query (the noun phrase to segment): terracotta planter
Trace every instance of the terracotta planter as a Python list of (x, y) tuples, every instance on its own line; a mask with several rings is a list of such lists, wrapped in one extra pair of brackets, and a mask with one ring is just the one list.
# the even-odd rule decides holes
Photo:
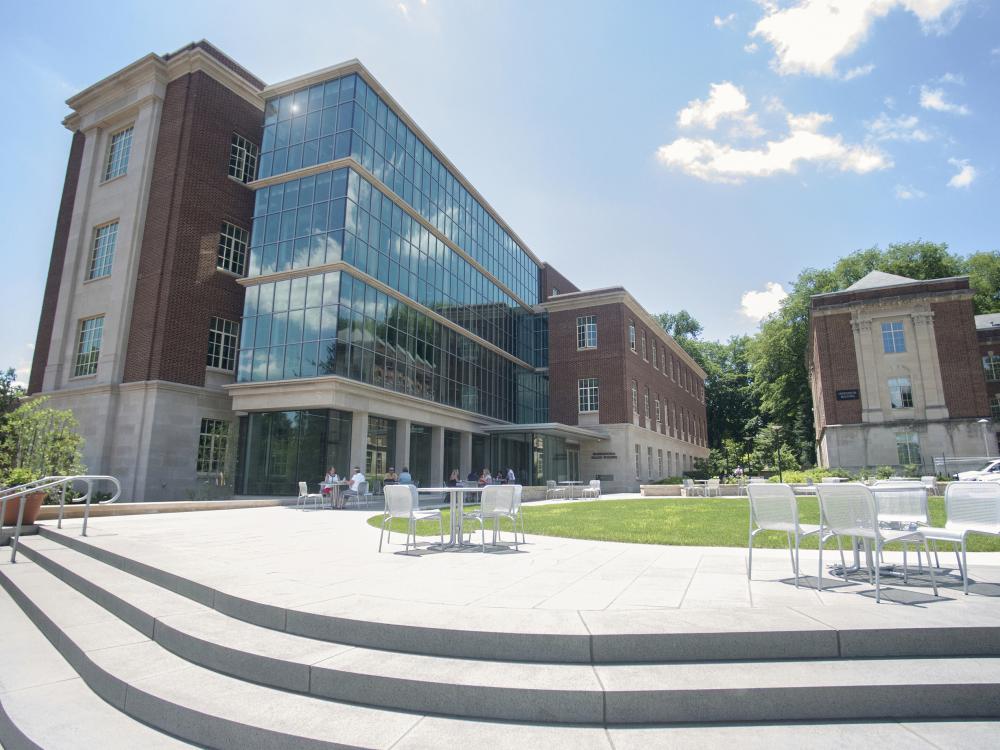
[[(27, 525), (34, 524), (46, 496), (46, 492), (36, 492), (26, 496), (24, 503), (24, 510), (22, 520), (22, 525)], [(20, 498), (7, 500), (6, 511), (3, 520), (3, 526), (12, 526), (17, 523), (18, 509), (20, 502)]]

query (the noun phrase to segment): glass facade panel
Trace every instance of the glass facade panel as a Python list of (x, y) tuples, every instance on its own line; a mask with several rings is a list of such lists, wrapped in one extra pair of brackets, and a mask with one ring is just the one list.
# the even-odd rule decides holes
[(904, 330), (902, 322), (881, 323), (881, 328), (884, 350), (885, 353), (901, 353), (906, 351)]
[(410, 450), (408, 467), (415, 483), (419, 486), (431, 486), (431, 466), (432, 432), (431, 427), (420, 425), (410, 425)]
[(437, 157), (426, 143), (398, 117), (391, 107), (356, 74), (351, 74), (267, 100), (258, 176), (263, 178), (341, 158), (352, 158), (452, 242), (465, 251), (530, 306), (539, 302), (539, 267), (485, 207)]

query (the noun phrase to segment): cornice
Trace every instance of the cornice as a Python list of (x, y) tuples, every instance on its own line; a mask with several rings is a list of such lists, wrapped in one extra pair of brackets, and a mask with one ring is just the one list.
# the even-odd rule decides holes
[(237, 279), (237, 283), (245, 287), (289, 279), (305, 277), (322, 273), (341, 271), (382, 291), (395, 299), (420, 312), (460, 334), (501, 356), (515, 364), (534, 372), (536, 368), (524, 361), (429, 308), (403, 294), (377, 279), (343, 261), (308, 267), (248, 278)]

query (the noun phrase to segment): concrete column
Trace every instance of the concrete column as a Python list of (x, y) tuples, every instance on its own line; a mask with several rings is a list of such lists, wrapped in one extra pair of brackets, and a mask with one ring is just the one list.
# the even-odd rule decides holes
[(468, 475), (472, 470), (472, 455), (472, 433), (464, 431), (460, 433), (460, 463), (459, 470), (461, 479), (465, 480)]
[(431, 429), (431, 482), (433, 486), (443, 486), (444, 482), (443, 466), (444, 458), (444, 428), (440, 426), (433, 426)]
[(914, 329), (914, 346), (917, 363), (921, 376), (925, 414), (924, 419), (947, 419), (949, 415), (945, 402), (940, 366), (933, 324), (933, 313), (929, 311), (919, 311), (912, 314), (912, 321)]
[(395, 462), (394, 467), (397, 472), (401, 472), (403, 467), (409, 465), (410, 455), (410, 439), (411, 421), (407, 419), (396, 419)]
[(870, 318), (860, 318), (856, 313), (852, 319), (852, 328), (855, 346), (855, 352), (861, 383), (862, 421), (866, 423), (884, 421), (881, 399), (881, 381), (879, 369), (876, 359), (875, 332)]
[(351, 448), (351, 467), (346, 467), (346, 477), (350, 477), (354, 466), (360, 467), (363, 473), (366, 469), (365, 464), (368, 440), (369, 418), (368, 412), (354, 411), (352, 417)]

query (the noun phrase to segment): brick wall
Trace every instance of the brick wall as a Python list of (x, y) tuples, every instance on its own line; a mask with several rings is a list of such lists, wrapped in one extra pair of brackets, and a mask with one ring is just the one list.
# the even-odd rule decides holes
[[(977, 338), (979, 346), (979, 354), (980, 358), (990, 355), (1000, 355), (1000, 329), (985, 330), (977, 331)], [(987, 381), (985, 385), (988, 399), (992, 399), (992, 397), (1000, 392), (1000, 381)]]
[(208, 331), (211, 318), (217, 316), (239, 321), (242, 312), (243, 290), (231, 275), (215, 269), (220, 225), (223, 219), (250, 230), (254, 193), (227, 175), (231, 138), (234, 131), (260, 144), (262, 113), (255, 107), (201, 71), (177, 78), (167, 86), (154, 164), (126, 356), (124, 381), (162, 380), (204, 386)]
[(812, 337), (814, 390), (820, 397), (815, 405), (815, 418), (817, 434), (828, 424), (857, 424), (862, 422), (861, 399), (838, 401), (835, 393), (839, 390), (857, 390), (861, 388), (855, 349), (850, 312), (827, 316), (814, 316), (811, 321)]
[(575, 285), (553, 267), (546, 263), (541, 264), (540, 285), (540, 299), (544, 301), (550, 298), (553, 289), (557, 289), (559, 294), (580, 291), (576, 285)]
[(946, 405), (951, 418), (990, 416), (985, 380), (981, 363), (974, 319), (973, 303), (970, 299), (936, 302), (931, 305), (934, 315), (934, 328)]
[(77, 131), (73, 133), (62, 195), (58, 212), (51, 256), (43, 297), (39, 323), (33, 355), (28, 387), (28, 393), (33, 394), (42, 390), (63, 268), (65, 260), (67, 240), (72, 217), (83, 152), (85, 137), (82, 132)]

